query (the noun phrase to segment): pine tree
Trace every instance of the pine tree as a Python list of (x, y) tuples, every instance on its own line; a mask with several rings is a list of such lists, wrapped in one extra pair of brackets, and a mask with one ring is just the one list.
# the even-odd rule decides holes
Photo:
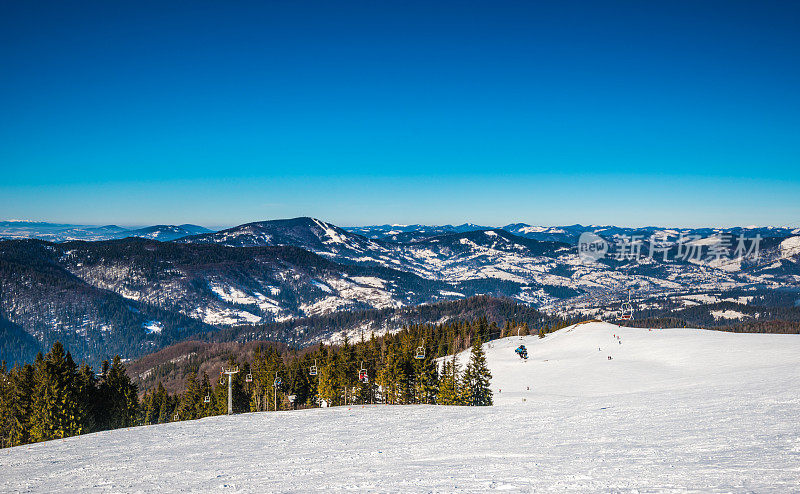
[(13, 375), (7, 371), (5, 360), (0, 365), (0, 448), (11, 446), (11, 435), (13, 398)]
[(138, 412), (138, 392), (137, 387), (129, 378), (121, 361), (121, 357), (116, 355), (109, 366), (107, 361), (103, 363), (103, 369), (98, 393), (100, 397), (99, 401), (102, 405), (103, 409), (101, 425), (103, 429), (113, 429), (133, 426)]
[(156, 391), (154, 398), (154, 407), (157, 411), (157, 423), (167, 423), (173, 420), (173, 406), (172, 401), (161, 382), (159, 382)]
[(100, 406), (97, 385), (97, 380), (91, 367), (84, 363), (81, 366), (77, 378), (77, 392), (80, 405), (83, 410), (84, 418), (84, 428), (83, 432), (86, 433), (98, 430), (98, 426), (96, 418), (99, 412), (98, 407)]
[(253, 380), (250, 393), (250, 411), (266, 411), (268, 408), (270, 374), (267, 362), (267, 356), (263, 353), (261, 347), (256, 347), (254, 354), (251, 369)]
[(491, 374), (487, 366), (485, 355), (482, 349), (481, 337), (477, 337), (473, 343), (470, 359), (464, 373), (461, 394), (463, 404), (471, 406), (488, 406), (492, 405), (492, 393), (490, 386)]
[(457, 358), (454, 354), (450, 361), (445, 360), (439, 384), (437, 395), (437, 403), (440, 405), (459, 405), (458, 386)]
[[(249, 370), (249, 366), (242, 365), (239, 372), (233, 375), (232, 390), (233, 402), (232, 404), (234, 413), (242, 413), (249, 410), (250, 395), (245, 391), (245, 378)], [(239, 365), (232, 358), (230, 361), (230, 365), (235, 366)], [(226, 414), (227, 412), (227, 401), (226, 403)]]
[(321, 400), (327, 403), (328, 406), (334, 406), (338, 404), (339, 388), (337, 381), (336, 383), (335, 368), (333, 362), (329, 362), (319, 368), (318, 372), (319, 382), (319, 395)]
[[(15, 446), (27, 443), (31, 441), (30, 433), (31, 429), (32, 412), (34, 388), (34, 366), (27, 364), (14, 372), (13, 378), (11, 383), (12, 387), (11, 392), (12, 399), (10, 429), (9, 434), (10, 445)], [(38, 358), (42, 358), (40, 353)]]
[(140, 425), (148, 425), (157, 422), (157, 413), (158, 411), (155, 405), (155, 392), (154, 390), (146, 392), (141, 403), (141, 415), (139, 421)]
[[(337, 393), (342, 397), (342, 404), (345, 400), (344, 393), (349, 397), (352, 389), (357, 382), (358, 372), (356, 360), (353, 348), (349, 343), (349, 340), (345, 334), (344, 341), (336, 355), (335, 359), (334, 379)], [(347, 398), (348, 404), (352, 398)]]
[(383, 395), (384, 401), (388, 404), (405, 404), (409, 402), (411, 395), (409, 375), (407, 368), (407, 355), (405, 359), (397, 345), (393, 345), (388, 348), (387, 353), (386, 363), (379, 375), (380, 384), (383, 390)]
[(201, 392), (200, 385), (194, 372), (190, 372), (187, 377), (186, 390), (181, 394), (177, 412), (181, 420), (192, 420), (200, 417), (200, 409), (202, 397), (200, 396)]
[[(199, 417), (206, 417), (214, 415), (214, 411), (216, 407), (215, 398), (208, 374), (204, 372), (201, 386), (200, 399), (201, 401)], [(205, 402), (205, 397), (209, 397), (209, 403)]]
[(76, 382), (77, 368), (69, 353), (65, 353), (63, 346), (57, 341), (45, 359), (37, 357), (34, 376), (36, 384), (32, 409), (31, 432), (31, 440), (36, 441), (42, 441), (57, 438), (62, 438), (81, 433), (83, 425), (84, 416), (78, 399)]
[(418, 403), (429, 404), (435, 403), (439, 382), (436, 363), (430, 355), (427, 355), (425, 359), (418, 360), (415, 365), (415, 373), (414, 386), (415, 396)]

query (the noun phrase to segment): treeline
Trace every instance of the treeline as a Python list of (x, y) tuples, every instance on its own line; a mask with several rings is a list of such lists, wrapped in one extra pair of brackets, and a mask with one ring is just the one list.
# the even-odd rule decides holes
[[(224, 367), (238, 367), (239, 372), (232, 377), (232, 403), (234, 412), (282, 410), (313, 407), (379, 403), (400, 404), (491, 405), (491, 394), (488, 387), (490, 377), (479, 343), (509, 336), (537, 334), (541, 336), (569, 325), (573, 321), (563, 320), (533, 329), (526, 323), (506, 322), (502, 327), (482, 316), (473, 321), (411, 325), (396, 333), (366, 338), (354, 342), (346, 339), (339, 345), (319, 345), (311, 349), (281, 351), (274, 345), (257, 347), (251, 358), (231, 356)], [(160, 382), (144, 394), (142, 423), (151, 423), (200, 418), (227, 412), (227, 377), (197, 372), (196, 363), (186, 358), (187, 385), (183, 393), (169, 394)], [(444, 359), (444, 365), (437, 365), (437, 359), (458, 353), (471, 347), (473, 352), (467, 362), (455, 362), (453, 357)], [(176, 371), (175, 362), (171, 361), (172, 372)]]
[(660, 329), (675, 328), (695, 328), (740, 333), (788, 334), (800, 334), (800, 323), (795, 321), (777, 320), (776, 319), (764, 320), (757, 319), (748, 321), (736, 322), (729, 321), (727, 325), (718, 322), (714, 325), (702, 324), (674, 317), (660, 317), (658, 318), (648, 318), (625, 321), (622, 325), (631, 327)]
[(521, 303), (511, 298), (486, 295), (479, 295), (462, 299), (396, 308), (338, 311), (329, 314), (264, 324), (237, 326), (197, 336), (210, 341), (247, 341), (266, 340), (300, 344), (316, 337), (322, 337), (331, 333), (359, 327), (368, 330), (382, 331), (387, 321), (392, 321), (392, 325), (403, 326), (444, 320), (459, 321), (472, 321), (484, 316), (491, 323), (502, 325), (507, 321), (514, 321), (534, 327), (559, 325), (563, 322), (560, 318), (548, 315), (530, 306)]
[(4, 361), (0, 367), (0, 448), (66, 437), (91, 432), (131, 426), (136, 424), (138, 411), (137, 389), (127, 375), (119, 357), (115, 357), (111, 363), (104, 361), (97, 375), (90, 366), (84, 364), (79, 367), (57, 341), (47, 355), (38, 354), (33, 364), (28, 364), (8, 370)]
[(794, 321), (772, 320), (763, 320), (759, 321), (749, 321), (736, 324), (730, 324), (716, 327), (711, 329), (729, 332), (742, 333), (759, 333), (782, 334), (800, 334), (800, 323)]
[[(225, 367), (240, 369), (232, 378), (231, 395), (234, 412), (284, 410), (309, 407), (375, 403), (394, 404), (491, 405), (490, 375), (481, 346), (482, 342), (513, 335), (544, 334), (568, 325), (570, 321), (534, 328), (508, 320), (502, 328), (484, 316), (473, 321), (412, 325), (396, 333), (329, 346), (321, 345), (301, 352), (272, 344), (257, 346), (249, 358), (228, 357)], [(0, 368), (0, 446), (6, 447), (117, 428), (199, 418), (227, 413), (228, 391), (227, 376), (212, 376), (189, 369), (183, 392), (170, 394), (160, 382), (139, 397), (137, 385), (133, 383), (119, 357), (103, 362), (99, 374), (86, 364), (79, 366), (57, 341), (47, 355), (38, 354), (34, 363), (7, 369), (4, 362)], [(440, 369), (436, 359), (454, 354), (471, 347), (471, 354), (463, 369), (455, 357), (446, 358)]]

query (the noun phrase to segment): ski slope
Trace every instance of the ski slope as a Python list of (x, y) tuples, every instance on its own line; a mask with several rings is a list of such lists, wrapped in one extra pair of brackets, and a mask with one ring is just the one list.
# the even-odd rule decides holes
[(530, 358), (524, 363), (512, 352), (521, 341), (514, 337), (485, 344), (497, 406), (479, 408), (423, 406), (361, 406), (286, 412), (256, 413), (120, 430), (0, 450), (0, 492), (330, 492), (483, 492), (492, 490), (524, 492), (799, 492), (800, 480), (800, 335), (735, 334), (689, 329), (652, 330), (624, 328), (602, 323), (590, 323), (563, 329), (544, 338), (523, 337)]

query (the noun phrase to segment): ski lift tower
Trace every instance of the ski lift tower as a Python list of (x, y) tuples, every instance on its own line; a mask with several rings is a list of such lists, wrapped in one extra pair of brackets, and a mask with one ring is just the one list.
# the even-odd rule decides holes
[(233, 414), (232, 399), (232, 376), (240, 371), (239, 370), (238, 366), (230, 367), (226, 367), (222, 366), (221, 374), (226, 374), (228, 377), (228, 413), (229, 415)]

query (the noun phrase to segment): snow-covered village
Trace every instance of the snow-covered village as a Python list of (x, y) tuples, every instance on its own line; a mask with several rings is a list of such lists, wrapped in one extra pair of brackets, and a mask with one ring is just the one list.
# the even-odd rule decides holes
[(9, 2), (0, 6), (0, 309), (0, 493), (345, 492), (800, 493), (800, 65), (800, 7), (790, 2), (300, 2)]

